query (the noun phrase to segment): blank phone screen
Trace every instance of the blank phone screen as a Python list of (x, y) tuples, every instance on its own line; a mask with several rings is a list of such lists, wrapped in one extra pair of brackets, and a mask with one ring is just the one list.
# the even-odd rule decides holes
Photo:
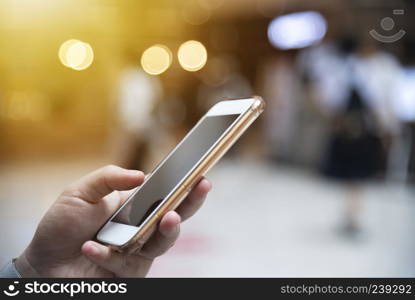
[(139, 227), (146, 219), (161, 203), (198, 163), (203, 158), (232, 124), (233, 124), (240, 114), (231, 114), (233, 115), (206, 116), (182, 141), (173, 151), (170, 155), (153, 173), (143, 185), (139, 188), (128, 202), (119, 211), (112, 221), (115, 222)]

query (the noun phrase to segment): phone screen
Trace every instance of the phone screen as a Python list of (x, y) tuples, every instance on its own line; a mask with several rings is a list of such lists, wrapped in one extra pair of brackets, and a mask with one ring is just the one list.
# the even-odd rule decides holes
[(139, 227), (146, 219), (161, 203), (168, 195), (186, 176), (209, 151), (232, 124), (238, 118), (239, 114), (230, 114), (232, 115), (205, 116), (202, 120), (182, 141), (169, 156), (137, 191), (127, 203), (119, 211), (112, 221), (113, 222), (125, 224)]

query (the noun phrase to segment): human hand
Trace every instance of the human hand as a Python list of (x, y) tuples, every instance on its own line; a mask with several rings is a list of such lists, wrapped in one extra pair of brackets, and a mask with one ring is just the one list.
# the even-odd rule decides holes
[(58, 198), (50, 208), (42, 219), (30, 244), (15, 262), (16, 268), (23, 277), (144, 277), (148, 272), (155, 258), (166, 252), (174, 243), (178, 237), (179, 233), (180, 222), (190, 217), (199, 209), (212, 185), (205, 178), (200, 181), (176, 210), (165, 214), (158, 225), (156, 232), (146, 241), (140, 250), (133, 254), (115, 252), (108, 247), (91, 240), (99, 229), (114, 212), (144, 180), (144, 175), (141, 171), (129, 170), (114, 166), (106, 166), (87, 175), (68, 187)]

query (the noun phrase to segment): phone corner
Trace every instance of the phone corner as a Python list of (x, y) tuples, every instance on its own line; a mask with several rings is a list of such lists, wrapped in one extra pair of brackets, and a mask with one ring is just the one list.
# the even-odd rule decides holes
[(265, 102), (261, 96), (255, 95), (251, 98), (255, 99), (255, 100), (251, 108), (251, 109), (255, 111), (259, 114), (263, 112), (265, 108)]

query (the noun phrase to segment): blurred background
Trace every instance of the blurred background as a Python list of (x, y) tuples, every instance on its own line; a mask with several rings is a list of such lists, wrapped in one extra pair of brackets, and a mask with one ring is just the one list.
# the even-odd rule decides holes
[(109, 163), (150, 171), (212, 104), (223, 99), (261, 95), (268, 105), (264, 114), (219, 164), (208, 175), (214, 187), (206, 204), (196, 217), (183, 224), (181, 239), (169, 253), (157, 260), (149, 276), (415, 276), (414, 128), (415, 112), (415, 7), (412, 1), (387, 0), (175, 0), (132, 1), (124, 0), (1, 0), (0, 5), (0, 264), (19, 255), (30, 240), (41, 217), (65, 186), (86, 173)]

